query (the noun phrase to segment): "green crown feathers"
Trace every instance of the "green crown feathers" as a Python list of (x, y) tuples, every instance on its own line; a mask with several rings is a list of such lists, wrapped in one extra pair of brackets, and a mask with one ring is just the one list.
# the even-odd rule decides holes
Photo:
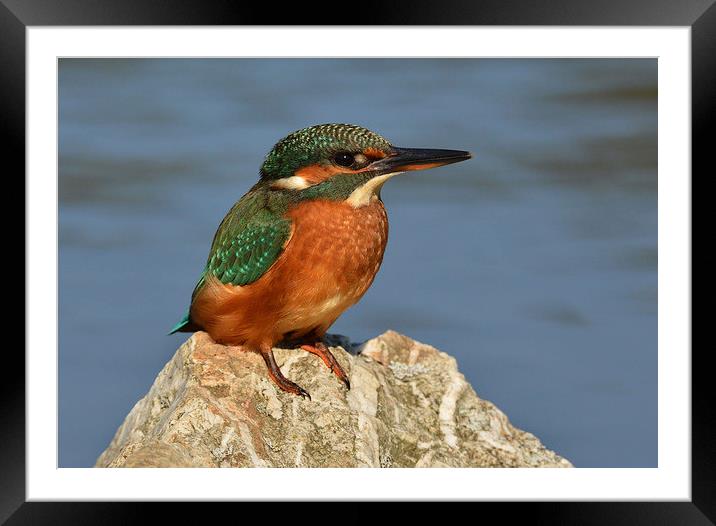
[(260, 174), (262, 180), (274, 180), (292, 176), (296, 170), (329, 158), (335, 153), (341, 151), (357, 152), (369, 148), (385, 150), (391, 147), (390, 143), (378, 134), (359, 126), (348, 124), (337, 124), (333, 123), (312, 126), (294, 132), (279, 141), (269, 153), (261, 167)]

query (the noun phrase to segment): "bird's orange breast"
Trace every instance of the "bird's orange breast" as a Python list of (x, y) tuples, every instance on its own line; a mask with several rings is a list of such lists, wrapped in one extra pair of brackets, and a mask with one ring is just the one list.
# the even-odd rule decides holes
[(222, 284), (212, 277), (195, 299), (192, 309), (192, 318), (206, 330), (216, 341), (236, 345), (258, 346), (263, 343), (273, 344), (285, 338), (297, 338), (313, 335), (320, 337), (345, 310), (359, 300), (370, 286), (381, 264), (387, 240), (388, 230), (387, 216), (382, 202), (376, 199), (366, 206), (355, 208), (344, 202), (321, 200), (300, 203), (288, 211), (287, 216), (292, 220), (293, 231), (284, 251), (273, 266), (258, 280), (248, 285), (239, 287)]

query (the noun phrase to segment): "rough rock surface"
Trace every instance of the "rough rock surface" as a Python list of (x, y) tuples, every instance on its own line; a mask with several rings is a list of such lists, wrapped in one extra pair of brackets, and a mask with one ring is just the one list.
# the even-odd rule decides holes
[(456, 361), (446, 354), (395, 332), (390, 331), (359, 346), (350, 345), (345, 338), (334, 337), (332, 351), (349, 376), (352, 388), (349, 392), (317, 357), (300, 350), (275, 350), (276, 359), (284, 374), (310, 392), (312, 401), (280, 391), (268, 377), (261, 356), (214, 343), (205, 332), (196, 333), (184, 343), (159, 374), (148, 394), (134, 406), (107, 449), (96, 462), (97, 467), (570, 467), (571, 463), (544, 447), (534, 435), (514, 428), (499, 408), (479, 398), (457, 369)]

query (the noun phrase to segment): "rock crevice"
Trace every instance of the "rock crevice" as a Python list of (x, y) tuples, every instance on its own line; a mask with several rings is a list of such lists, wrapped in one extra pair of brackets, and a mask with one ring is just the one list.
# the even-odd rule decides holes
[(351, 345), (345, 338), (333, 337), (331, 350), (349, 376), (352, 388), (349, 392), (318, 358), (299, 350), (275, 349), (275, 356), (284, 374), (309, 391), (312, 401), (282, 392), (267, 377), (263, 360), (257, 355), (214, 343), (205, 332), (196, 333), (185, 342), (158, 375), (148, 394), (135, 405), (97, 462), (96, 467), (572, 467), (568, 461), (544, 447), (534, 435), (511, 426), (507, 417), (493, 404), (478, 397), (459, 370), (454, 359), (441, 351), (391, 331), (360, 345)]

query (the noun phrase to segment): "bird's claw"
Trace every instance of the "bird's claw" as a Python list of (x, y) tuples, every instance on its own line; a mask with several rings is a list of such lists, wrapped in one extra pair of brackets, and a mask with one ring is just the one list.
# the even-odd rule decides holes
[(269, 376), (278, 387), (282, 390), (311, 400), (310, 394), (300, 386), (289, 380), (283, 375), (275, 360), (271, 347), (265, 347), (260, 352), (268, 368)]
[(304, 398), (307, 398), (310, 402), (311, 398), (311, 397), (309, 393), (299, 386), (297, 386), (298, 388), (298, 395)]
[(319, 342), (314, 345), (302, 345), (301, 348), (306, 351), (319, 357), (329, 369), (334, 374), (340, 379), (349, 391), (350, 389), (350, 383), (347, 375), (337, 360), (333, 355), (325, 344), (321, 342)]

